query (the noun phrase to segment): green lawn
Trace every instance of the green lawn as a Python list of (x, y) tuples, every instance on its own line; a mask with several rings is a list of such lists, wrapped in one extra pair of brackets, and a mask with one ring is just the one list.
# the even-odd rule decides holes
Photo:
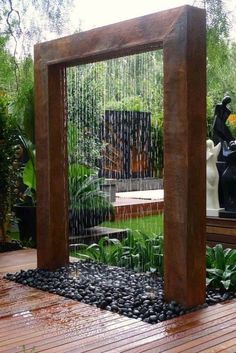
[(131, 218), (127, 220), (113, 221), (103, 222), (100, 226), (108, 227), (113, 228), (118, 228), (124, 229), (128, 228), (132, 230), (138, 230), (143, 233), (148, 234), (158, 234), (163, 232), (163, 215), (155, 215), (151, 216), (147, 216), (140, 218)]
[(9, 235), (11, 239), (15, 240), (19, 240), (20, 239), (19, 234), (19, 232), (15, 230), (13, 231), (11, 231)]

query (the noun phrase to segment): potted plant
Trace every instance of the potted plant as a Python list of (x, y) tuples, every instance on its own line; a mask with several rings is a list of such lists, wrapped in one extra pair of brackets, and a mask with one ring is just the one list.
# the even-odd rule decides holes
[(14, 207), (15, 216), (17, 218), (20, 236), (20, 240), (29, 244), (36, 247), (36, 179), (35, 156), (35, 148), (33, 143), (29, 140), (21, 135), (20, 134), (19, 139), (20, 144), (17, 146), (17, 150), (16, 155), (21, 163), (22, 175), (21, 183), (19, 179), (19, 188), (17, 202)]

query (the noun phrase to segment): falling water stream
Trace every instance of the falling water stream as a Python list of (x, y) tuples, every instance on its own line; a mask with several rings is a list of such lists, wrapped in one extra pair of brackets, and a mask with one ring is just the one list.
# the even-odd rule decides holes
[(158, 215), (161, 202), (163, 198), (162, 184), (163, 158), (162, 133), (161, 127), (163, 119), (163, 82), (162, 51), (154, 51), (79, 66), (66, 69), (68, 113), (67, 129), (68, 151), (70, 248), (73, 255), (83, 252), (84, 247), (81, 243), (89, 244), (98, 243), (102, 236), (107, 236), (121, 240), (130, 232), (137, 234), (144, 233), (151, 236), (163, 232), (162, 215)]

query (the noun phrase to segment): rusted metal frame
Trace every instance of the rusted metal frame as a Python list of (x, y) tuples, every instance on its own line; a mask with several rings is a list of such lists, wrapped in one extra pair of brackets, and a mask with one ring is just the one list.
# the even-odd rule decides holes
[(164, 39), (178, 19), (181, 13), (185, 11), (185, 6), (153, 14), (94, 29), (58, 39), (38, 44), (35, 47), (36, 51), (40, 52), (40, 56), (43, 61), (49, 65), (60, 64), (64, 64), (71, 66), (113, 58), (157, 49), (162, 47)]
[(49, 66), (40, 61), (35, 65), (36, 85), (36, 98), (35, 102), (37, 118), (36, 123), (37, 163), (37, 237), (39, 241), (37, 254), (38, 268), (49, 268), (54, 269), (65, 264), (69, 260), (68, 237), (68, 214), (67, 209), (68, 205), (67, 174), (67, 147), (65, 129), (65, 69), (63, 65), (57, 65)]
[[(67, 189), (66, 178), (66, 172), (63, 168), (62, 161), (65, 156), (65, 146), (62, 146), (62, 131), (58, 131), (62, 126), (64, 107), (63, 81), (59, 79), (60, 71), (66, 66), (102, 60), (146, 50), (151, 50), (161, 47), (166, 34), (173, 25), (184, 8), (178, 8), (170, 11), (147, 16), (104, 27), (52, 41), (35, 45), (35, 98), (36, 120), (37, 168), (37, 230), (38, 252), (38, 267), (53, 269), (68, 262), (68, 245), (66, 241), (68, 224), (68, 205), (67, 201), (68, 195), (61, 195), (60, 201), (58, 195)], [(55, 104), (60, 101), (60, 105)], [(51, 138), (54, 141), (52, 145)]]
[(205, 14), (203, 10), (186, 6), (179, 8), (104, 27), (57, 40), (40, 44), (35, 47), (36, 114), (38, 196), (37, 226), (38, 238), (38, 266), (42, 268), (55, 268), (68, 262), (67, 227), (68, 229), (67, 174), (65, 163), (61, 160), (66, 157), (65, 148), (66, 140), (61, 147), (64, 128), (64, 81), (59, 78), (65, 66), (97, 61), (164, 47), (165, 100), (165, 291), (167, 299), (174, 299), (188, 306), (202, 303), (204, 299), (203, 288), (204, 267), (203, 250), (205, 238), (205, 163), (205, 71), (205, 37), (204, 28)]
[(164, 164), (165, 176), (164, 180), (165, 200), (164, 226), (165, 240), (164, 252), (165, 256), (164, 272), (165, 282), (165, 296), (167, 300), (174, 299), (183, 304), (190, 307), (205, 302), (205, 235), (206, 231), (205, 218), (205, 173), (206, 105), (206, 51), (205, 16), (203, 11), (189, 7), (186, 12), (179, 20), (164, 42), (164, 153)]

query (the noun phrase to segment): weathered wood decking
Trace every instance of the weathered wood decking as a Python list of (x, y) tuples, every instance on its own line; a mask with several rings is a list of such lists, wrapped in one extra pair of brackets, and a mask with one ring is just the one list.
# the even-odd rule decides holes
[[(156, 325), (151, 325), (106, 311), (52, 294), (14, 283), (0, 278), (0, 352), (5, 353), (36, 353), (40, 352), (61, 353), (80, 353), (84, 352), (97, 353), (103, 353), (108, 352), (113, 353), (128, 352), (133, 353), (150, 352), (154, 353), (163, 352), (173, 353), (182, 352), (191, 353), (236, 352), (236, 301), (220, 304)], [(24, 250), (11, 253), (0, 254), (0, 277), (6, 271), (14, 271), (25, 268), (35, 267), (35, 250)]]

